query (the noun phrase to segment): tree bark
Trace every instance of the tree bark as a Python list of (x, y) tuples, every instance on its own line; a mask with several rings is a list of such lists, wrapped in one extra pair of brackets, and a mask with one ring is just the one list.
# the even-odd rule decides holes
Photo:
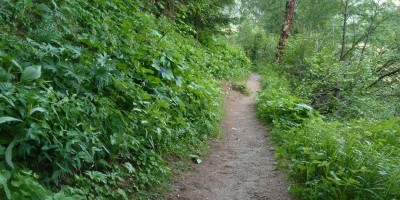
[(367, 35), (362, 49), (360, 54), (359, 65), (361, 65), (361, 64), (364, 59), (364, 54), (369, 41), (370, 35), (372, 34), (373, 30), (374, 24), (376, 21), (377, 16), (380, 14), (378, 5), (376, 5), (376, 7), (374, 11), (374, 13), (371, 17), (371, 22), (367, 30)]
[(199, 41), (200, 23), (200, 18), (198, 14), (196, 14), (195, 17), (195, 38), (198, 42)]
[(287, 39), (289, 38), (290, 32), (293, 26), (293, 20), (295, 8), (295, 0), (287, 0), (286, 2), (285, 17), (284, 22), (282, 27), (282, 31), (280, 39), (278, 46), (278, 51), (277, 51), (275, 63), (280, 64), (282, 61), (286, 44)]
[(347, 28), (348, 10), (349, 0), (342, 0), (342, 4), (344, 8), (343, 15), (343, 20), (342, 35), (341, 48), (339, 61), (343, 61), (346, 55), (345, 53), (346, 43), (346, 36)]

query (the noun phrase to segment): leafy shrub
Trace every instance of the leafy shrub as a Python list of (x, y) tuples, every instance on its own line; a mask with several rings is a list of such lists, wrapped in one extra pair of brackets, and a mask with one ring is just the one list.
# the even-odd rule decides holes
[(328, 123), (320, 122), (307, 124), (303, 127), (281, 132), (281, 137), (283, 142), (277, 153), (279, 158), (289, 161), (289, 175), (297, 184), (292, 191), (304, 197), (299, 199), (396, 199), (400, 197), (400, 171), (398, 167), (400, 160), (400, 155), (398, 139), (400, 135), (400, 127), (398, 119), (374, 121), (371, 122), (362, 120), (345, 123), (333, 122)]
[(306, 103), (311, 105), (322, 114), (330, 118), (344, 121), (354, 118), (362, 118), (367, 117), (377, 119), (385, 119), (398, 115), (398, 96), (394, 85), (388, 81), (386, 86), (381, 85), (379, 89), (377, 88), (373, 89), (368, 86), (376, 80), (378, 71), (383, 70), (376, 67), (382, 62), (372, 58), (360, 60), (358, 55), (351, 58), (345, 61), (339, 61), (336, 53), (337, 47), (337, 43), (328, 36), (320, 33), (311, 32), (294, 35), (288, 42), (281, 70), (285, 72), (287, 79), (290, 83), (292, 92), (303, 98)]
[(318, 113), (311, 107), (303, 103), (302, 104), (302, 100), (288, 94), (283, 94), (278, 91), (273, 90), (262, 92), (259, 96), (258, 111), (258, 115), (262, 120), (275, 126), (284, 127), (290, 127), (302, 125), (304, 123), (309, 120), (318, 119)]
[(169, 177), (170, 173), (166, 159), (169, 154), (188, 155), (214, 134), (221, 115), (221, 96), (219, 79), (240, 76), (248, 67), (248, 60), (241, 52), (220, 44), (209, 47), (203, 46), (175, 28), (169, 20), (143, 11), (146, 3), (135, 1), (78, 1), (24, 1), (20, 2), (6, 1), (0, 8), (0, 20), (2, 24), (0, 36), (0, 153), (5, 159), (0, 164), (0, 199), (65, 199), (69, 197), (75, 199), (129, 199), (143, 196), (148, 189), (159, 185)]
[(400, 171), (397, 165), (400, 161), (399, 141), (400, 135), (400, 125), (398, 117), (388, 120), (371, 120), (361, 119), (344, 122), (335, 121), (325, 122), (323, 117), (290, 92), (290, 84), (277, 66), (269, 66), (262, 81), (266, 88), (260, 93), (257, 104), (257, 113), (262, 121), (271, 125), (273, 140), (278, 146), (276, 156), (280, 159), (280, 163), (287, 168), (289, 176), (295, 182), (291, 187), (291, 191), (298, 199), (396, 199), (400, 197), (399, 189)]
[(273, 71), (276, 66), (269, 66), (265, 75), (262, 81), (265, 89), (259, 94), (257, 104), (257, 113), (260, 119), (269, 124), (273, 124), (273, 126), (277, 127), (288, 128), (292, 127), (299, 126), (311, 120), (315, 120), (319, 119), (319, 114), (311, 107), (303, 103), (305, 102), (292, 94), (289, 87), (289, 83), (284, 81), (284, 78), (280, 78), (283, 74), (279, 75)]
[(244, 53), (244, 52), (237, 49), (229, 46), (225, 43), (219, 42), (214, 39), (214, 44), (210, 48), (211, 52), (206, 59), (209, 63), (205, 69), (215, 77), (227, 79), (228, 78), (236, 80), (243, 80), (249, 72), (250, 61)]
[(271, 46), (275, 46), (278, 42), (279, 37), (274, 34), (266, 34), (264, 29), (252, 23), (247, 21), (239, 26), (239, 32), (236, 36), (236, 38), (231, 38), (242, 47), (246, 53), (246, 54), (255, 64), (265, 62), (271, 63), (275, 60), (276, 49), (270, 48)]

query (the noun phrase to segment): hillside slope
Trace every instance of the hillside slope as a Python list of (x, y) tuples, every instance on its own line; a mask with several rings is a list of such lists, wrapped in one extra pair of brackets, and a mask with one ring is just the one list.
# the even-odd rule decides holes
[(0, 199), (129, 199), (143, 196), (149, 188), (155, 187), (167, 179), (170, 174), (166, 158), (170, 154), (185, 156), (206, 141), (214, 132), (220, 118), (221, 102), (218, 79), (236, 77), (246, 73), (249, 61), (242, 53), (216, 40), (208, 45), (202, 45), (173, 21), (162, 16), (157, 17), (147, 10), (152, 5), (143, 1), (102, 0), (88, 1), (84, 0), (66, 1), (25, 1), (17, 2), (6, 0), (0, 7), (0, 155), (6, 159), (0, 161)]

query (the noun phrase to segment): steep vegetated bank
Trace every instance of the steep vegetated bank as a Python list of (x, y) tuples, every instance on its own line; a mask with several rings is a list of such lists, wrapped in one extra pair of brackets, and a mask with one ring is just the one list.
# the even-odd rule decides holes
[(202, 38), (202, 43), (196, 42), (191, 24), (166, 17), (158, 11), (164, 5), (159, 2), (110, 0), (38, 1), (16, 1), (4, 0), (0, 7), (0, 154), (4, 159), (0, 161), (0, 199), (132, 199), (144, 195), (148, 189), (157, 186), (169, 177), (170, 171), (165, 158), (172, 154), (186, 157), (204, 143), (216, 130), (221, 114), (221, 96), (219, 79), (238, 78), (246, 74), (249, 63), (245, 55), (210, 36)]

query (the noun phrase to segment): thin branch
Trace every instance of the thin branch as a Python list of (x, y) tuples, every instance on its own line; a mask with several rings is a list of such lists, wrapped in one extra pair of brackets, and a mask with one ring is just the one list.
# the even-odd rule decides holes
[(384, 21), (389, 18), (389, 16), (385, 16), (380, 22), (375, 24), (375, 26), (370, 26), (372, 27), (365, 32), (365, 33), (352, 43), (352, 46), (342, 55), (341, 53), (340, 60), (341, 61), (343, 61), (346, 57), (349, 54), (354, 50), (357, 45), (367, 37), (369, 37)]
[(375, 71), (378, 72), (379, 72), (384, 69), (394, 64), (398, 61), (400, 61), (400, 58), (393, 58), (395, 59), (390, 59), (385, 62), (378, 70)]
[[(359, 61), (359, 65), (361, 65), (361, 64), (364, 59), (364, 55), (367, 45), (369, 41), (370, 36), (372, 33), (372, 28), (374, 24), (379, 13), (379, 7), (375, 7), (377, 8), (374, 10), (374, 14), (369, 18), (371, 18), (371, 22), (367, 30), (367, 35), (361, 52)], [(379, 3), (379, 2), (380, 1), (376, 2)], [(376, 5), (378, 6), (380, 4)]]
[(367, 87), (366, 87), (367, 89), (372, 87), (378, 83), (378, 82), (387, 77), (392, 76), (400, 72), (400, 68), (398, 69), (397, 69), (391, 72), (385, 74), (381, 76), (375, 81)]
[(342, 35), (341, 48), (339, 61), (340, 59), (340, 61), (344, 60), (344, 55), (346, 43), (346, 35), (347, 29), (348, 11), (348, 0), (342, 0), (341, 2), (344, 8), (343, 15), (343, 20)]

